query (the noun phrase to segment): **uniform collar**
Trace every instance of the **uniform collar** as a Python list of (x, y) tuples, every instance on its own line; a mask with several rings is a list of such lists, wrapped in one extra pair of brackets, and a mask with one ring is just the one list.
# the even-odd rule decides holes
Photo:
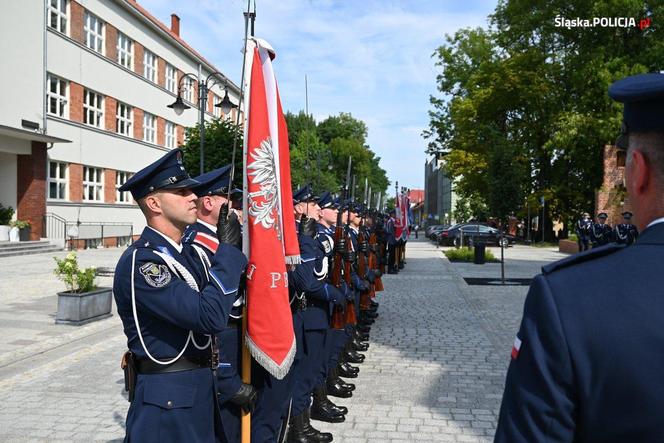
[(146, 229), (148, 229), (153, 232), (156, 233), (175, 249), (178, 253), (182, 253), (183, 248), (181, 244), (175, 242), (170, 238), (165, 235), (159, 231), (147, 225)]
[(210, 224), (206, 222), (199, 219), (197, 219), (197, 222), (210, 230), (215, 233), (217, 232), (217, 227)]
[(639, 237), (636, 243), (639, 244), (664, 244), (664, 219), (657, 219), (650, 223), (646, 229), (641, 233), (640, 232)]
[(650, 227), (657, 224), (664, 223), (664, 217), (660, 217), (650, 222), (647, 226), (648, 229)]

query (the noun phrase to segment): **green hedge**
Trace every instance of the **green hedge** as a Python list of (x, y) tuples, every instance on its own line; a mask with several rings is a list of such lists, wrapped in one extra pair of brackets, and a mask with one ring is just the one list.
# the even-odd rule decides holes
[[(474, 249), (472, 248), (465, 247), (458, 249), (450, 249), (444, 252), (445, 256), (452, 262), (473, 262), (474, 258)], [(486, 249), (485, 252), (485, 256), (486, 262), (501, 262), (493, 254), (490, 250)]]

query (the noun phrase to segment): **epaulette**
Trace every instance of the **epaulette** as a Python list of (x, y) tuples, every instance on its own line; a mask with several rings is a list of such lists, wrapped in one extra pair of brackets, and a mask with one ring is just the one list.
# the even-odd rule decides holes
[(573, 265), (596, 259), (602, 257), (612, 254), (624, 248), (626, 246), (613, 243), (598, 248), (594, 248), (580, 253), (578, 253), (542, 267), (542, 274), (549, 274), (557, 270)]

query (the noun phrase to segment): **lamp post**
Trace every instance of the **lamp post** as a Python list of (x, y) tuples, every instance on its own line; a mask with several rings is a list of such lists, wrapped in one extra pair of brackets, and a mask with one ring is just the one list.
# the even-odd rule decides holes
[(183, 81), (186, 77), (198, 82), (198, 95), (196, 99), (199, 109), (199, 113), (200, 163), (200, 174), (204, 173), (205, 118), (205, 112), (207, 105), (207, 95), (210, 89), (216, 85), (222, 84), (216, 76), (224, 78), (223, 82), (224, 86), (224, 96), (220, 103), (213, 105), (219, 107), (224, 115), (227, 115), (230, 111), (238, 106), (231, 102), (228, 95), (228, 82), (219, 71), (211, 72), (205, 79), (197, 75), (190, 73), (185, 74), (179, 79), (178, 86), (178, 93), (175, 102), (166, 107), (173, 109), (176, 115), (181, 115), (185, 110), (191, 108), (182, 100)]

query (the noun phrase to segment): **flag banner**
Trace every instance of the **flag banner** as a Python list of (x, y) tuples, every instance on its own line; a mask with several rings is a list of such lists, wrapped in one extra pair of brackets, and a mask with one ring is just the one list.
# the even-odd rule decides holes
[(397, 194), (395, 198), (395, 237), (398, 241), (402, 238), (404, 230), (403, 217), (403, 209), (401, 195)]
[(243, 205), (245, 217), (243, 236), (243, 249), (248, 258), (247, 277), (247, 320), (246, 343), (254, 359), (277, 379), (281, 379), (288, 373), (296, 352), (296, 346), (288, 293), (287, 265), (300, 263), (299, 248), (295, 226), (292, 198), (288, 136), (272, 65), (275, 53), (268, 43), (260, 39), (253, 38), (248, 41), (246, 60), (248, 76), (245, 80), (245, 89), (248, 93), (245, 99), (245, 122), (243, 183), (244, 191)]

